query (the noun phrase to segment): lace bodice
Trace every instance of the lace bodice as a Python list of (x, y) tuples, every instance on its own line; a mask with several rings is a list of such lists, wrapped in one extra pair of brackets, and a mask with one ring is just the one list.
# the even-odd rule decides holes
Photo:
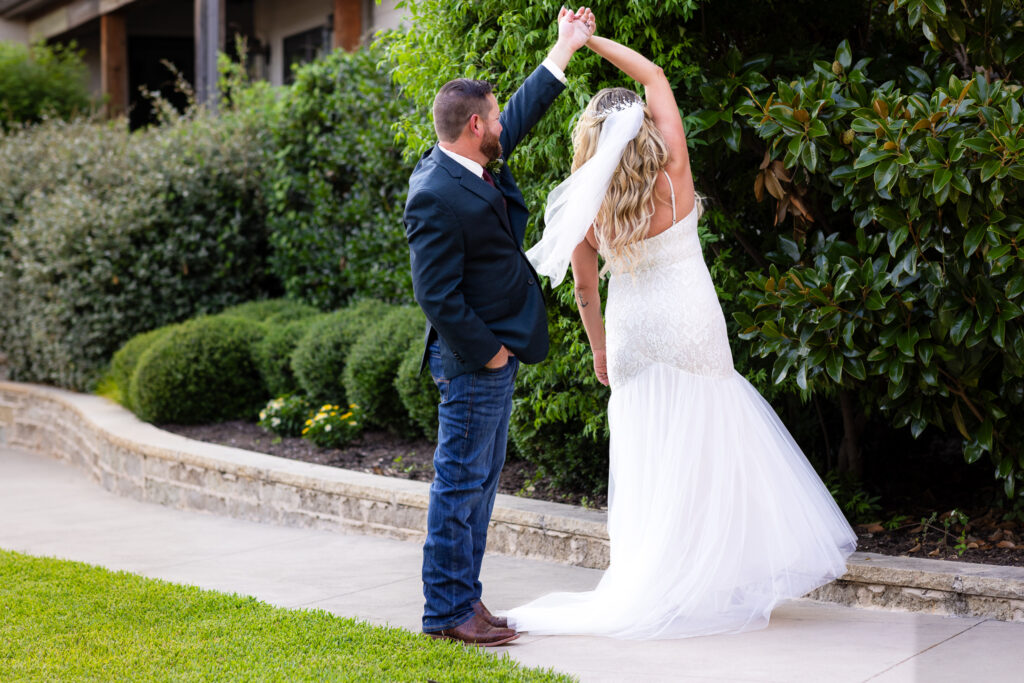
[[(651, 364), (661, 363), (698, 375), (726, 376), (734, 373), (724, 317), (708, 270), (704, 262), (697, 231), (698, 213), (696, 207), (686, 217), (673, 223), (670, 228), (636, 246), (632, 269), (612, 269), (605, 315), (610, 384), (614, 388), (627, 382)], [(672, 191), (673, 215), (675, 219), (675, 195)]]

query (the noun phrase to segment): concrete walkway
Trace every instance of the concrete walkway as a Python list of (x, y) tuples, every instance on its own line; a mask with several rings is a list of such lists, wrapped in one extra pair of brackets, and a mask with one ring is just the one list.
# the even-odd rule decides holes
[[(374, 537), (256, 523), (132, 501), (106, 492), (77, 469), (47, 458), (0, 446), (0, 548), (31, 554), (76, 560), (185, 584), (254, 596), (271, 604), (292, 608), (321, 608), (338, 614), (418, 630), (420, 605), (420, 545)], [(854, 682), (991, 683), (1024, 681), (1024, 623), (854, 609), (799, 600), (777, 609), (768, 628), (754, 633), (670, 641), (633, 642), (581, 637), (525, 637), (500, 650), (527, 665), (553, 667), (587, 681), (627, 681), (837, 683)], [(600, 571), (499, 556), (488, 556), (484, 569), (485, 600), (493, 610), (515, 605), (552, 590), (586, 590), (596, 584)]]

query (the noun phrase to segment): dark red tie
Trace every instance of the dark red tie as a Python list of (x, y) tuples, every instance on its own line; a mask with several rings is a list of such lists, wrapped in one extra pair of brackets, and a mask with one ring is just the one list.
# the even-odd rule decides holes
[[(496, 189), (496, 185), (492, 175), (490, 173), (485, 167), (482, 173), (483, 180)], [(502, 198), (503, 204), (507, 212), (507, 202), (502, 193)]]

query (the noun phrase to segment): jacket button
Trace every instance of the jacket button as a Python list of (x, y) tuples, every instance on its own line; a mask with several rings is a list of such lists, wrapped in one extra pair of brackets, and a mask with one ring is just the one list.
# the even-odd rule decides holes
[(529, 278), (528, 281), (528, 285), (532, 285), (534, 284), (534, 280), (531, 278)]

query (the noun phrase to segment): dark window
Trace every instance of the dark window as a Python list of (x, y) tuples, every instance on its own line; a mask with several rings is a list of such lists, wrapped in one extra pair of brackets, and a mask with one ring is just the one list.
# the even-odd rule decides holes
[(289, 84), (294, 81), (293, 66), (313, 61), (330, 51), (332, 34), (329, 26), (324, 25), (283, 38), (284, 71), (284, 83)]

